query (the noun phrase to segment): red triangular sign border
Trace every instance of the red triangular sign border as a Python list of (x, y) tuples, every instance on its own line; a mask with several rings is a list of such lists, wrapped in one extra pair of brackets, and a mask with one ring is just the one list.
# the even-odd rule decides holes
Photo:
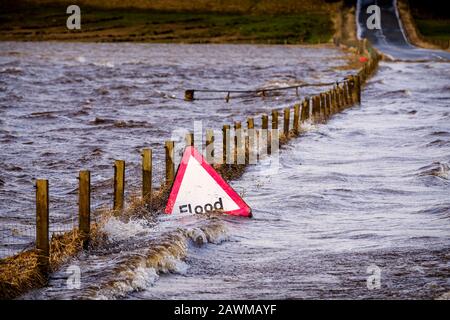
[(220, 175), (193, 146), (188, 146), (185, 150), (180, 164), (177, 170), (176, 176), (172, 186), (171, 190), (165, 210), (165, 214), (171, 214), (178, 195), (179, 190), (185, 174), (190, 157), (193, 156), (203, 168), (239, 207), (239, 209), (222, 212), (225, 214), (239, 216), (252, 217), (251, 209), (236, 192)]

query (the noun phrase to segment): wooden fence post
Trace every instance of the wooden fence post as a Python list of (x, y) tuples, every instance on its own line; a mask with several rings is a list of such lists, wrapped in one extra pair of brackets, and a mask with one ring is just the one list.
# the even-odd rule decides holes
[(91, 191), (90, 188), (90, 171), (84, 170), (79, 172), (79, 230), (81, 238), (83, 242), (83, 248), (87, 249), (89, 245), (90, 229), (90, 209), (91, 205), (90, 200), (90, 195)]
[(265, 137), (266, 139), (266, 147), (267, 154), (270, 154), (270, 133), (268, 127), (268, 121), (269, 123), (268, 115), (264, 114), (262, 116), (262, 127), (261, 125), (262, 130), (261, 134), (262, 136), (262, 140), (263, 142)]
[(274, 129), (278, 129), (278, 111), (276, 110), (272, 110), (272, 127), (273, 131)]
[(299, 134), (299, 126), (300, 110), (300, 106), (299, 104), (295, 104), (294, 107), (293, 128), (294, 134)]
[(343, 85), (343, 89), (344, 101), (345, 107), (348, 107), (349, 105), (349, 96), (348, 85), (348, 81), (345, 81)]
[(229, 164), (230, 162), (230, 138), (231, 140), (230, 133), (230, 126), (228, 125), (223, 125), (223, 164)]
[(341, 86), (338, 86), (338, 91), (339, 107), (339, 111), (341, 111), (345, 109), (344, 95), (344, 91)]
[(352, 75), (349, 76), (348, 85), (348, 96), (349, 104), (352, 105), (353, 105), (355, 101), (354, 100), (354, 95), (355, 83), (354, 76)]
[(186, 140), (186, 147), (190, 147), (192, 146), (193, 148), (194, 144), (194, 133), (187, 133), (185, 138)]
[(328, 112), (325, 98), (325, 94), (324, 93), (320, 93), (320, 99), (321, 109), (321, 113), (322, 121), (325, 122), (328, 118)]
[(357, 75), (353, 78), (355, 79), (355, 101), (359, 104), (361, 104), (361, 80), (359, 75)]
[(254, 124), (254, 118), (250, 117), (247, 120), (247, 134), (245, 138), (245, 148), (246, 164), (248, 164), (252, 163), (253, 158), (254, 146), (255, 139)]
[(212, 129), (207, 129), (206, 132), (206, 147), (205, 145), (206, 151), (206, 160), (210, 165), (214, 164), (214, 156), (215, 158), (214, 149), (214, 133)]
[(47, 273), (49, 270), (50, 244), (49, 243), (49, 194), (48, 196), (49, 189), (48, 180), (37, 179), (36, 182), (36, 248), (38, 252), (39, 256), (39, 266), (42, 272)]
[(283, 133), (286, 139), (287, 138), (289, 137), (290, 114), (290, 108), (285, 108), (284, 111), (284, 118), (283, 129)]
[(321, 117), (320, 102), (320, 97), (317, 95), (312, 98), (313, 100), (313, 104), (314, 118), (314, 122), (320, 122), (322, 121)]
[(331, 102), (333, 95), (333, 93), (330, 89), (327, 93), (327, 101), (328, 113), (331, 117), (333, 114), (333, 109), (332, 102)]
[(124, 207), (124, 201), (125, 179), (125, 161), (123, 160), (116, 160), (114, 166), (114, 203), (113, 208), (115, 211), (119, 211), (123, 209)]
[(174, 150), (174, 141), (166, 141), (165, 144), (165, 152), (166, 172), (166, 185), (169, 186), (173, 183), (175, 174), (175, 170), (174, 155), (175, 157)]
[(152, 192), (152, 150), (150, 149), (143, 149), (142, 154), (142, 199), (146, 202), (150, 200)]
[(185, 93), (185, 100), (188, 101), (193, 101), (194, 99), (194, 90), (186, 90)]
[(302, 104), (301, 119), (302, 122), (304, 122), (309, 119), (310, 115), (310, 109), (309, 98), (305, 98)]
[(332, 106), (333, 114), (336, 114), (338, 112), (337, 93), (336, 87), (333, 87), (332, 92)]
[(239, 160), (241, 156), (242, 148), (242, 129), (241, 122), (237, 121), (234, 125), (234, 163), (235, 165), (240, 164), (241, 164)]

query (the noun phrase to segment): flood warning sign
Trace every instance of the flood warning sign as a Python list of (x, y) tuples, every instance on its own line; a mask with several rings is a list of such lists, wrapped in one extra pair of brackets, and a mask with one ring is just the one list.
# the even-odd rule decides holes
[(190, 146), (185, 149), (184, 153), (175, 178), (165, 210), (166, 214), (200, 214), (215, 211), (221, 211), (226, 214), (251, 217), (251, 209), (229, 184), (222, 178), (194, 147)]

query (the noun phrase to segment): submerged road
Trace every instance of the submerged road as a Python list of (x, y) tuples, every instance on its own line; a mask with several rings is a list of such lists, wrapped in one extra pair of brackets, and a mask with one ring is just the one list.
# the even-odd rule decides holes
[[(108, 225), (106, 231), (117, 244), (111, 249), (94, 251), (76, 258), (70, 263), (81, 267), (81, 290), (67, 290), (65, 269), (53, 274), (48, 287), (31, 293), (22, 298), (72, 299), (89, 298), (158, 299), (315, 299), (331, 298), (350, 299), (429, 299), (449, 296), (450, 202), (448, 195), (450, 167), (450, 94), (449, 63), (435, 63), (446, 58), (446, 52), (417, 49), (406, 42), (392, 6), (383, 5), (383, 31), (363, 33), (377, 48), (399, 60), (417, 60), (416, 62), (382, 61), (377, 73), (368, 82), (363, 93), (361, 106), (348, 109), (336, 115), (325, 125), (312, 126), (298, 139), (293, 140), (283, 148), (276, 174), (269, 174), (263, 165), (252, 167), (233, 185), (253, 209), (254, 219), (223, 217), (215, 221), (227, 230), (212, 237), (211, 243), (200, 248), (193, 245), (185, 246), (174, 238), (149, 246), (145, 240), (156, 237), (159, 229), (188, 225), (201, 216), (190, 217), (187, 222), (182, 218), (162, 217), (157, 229), (138, 220), (126, 223), (116, 222)], [(172, 243), (186, 252), (186, 256), (174, 254), (161, 255), (157, 270), (146, 265), (145, 248), (166, 246)], [(379, 274), (379, 286), (371, 286), (370, 277)], [(435, 80), (423, 85), (423, 73)]]
[[(395, 60), (423, 60), (450, 61), (450, 52), (418, 48), (409, 43), (402, 28), (397, 9), (395, 0), (359, 0), (357, 13), (358, 31), (360, 37), (366, 38), (378, 49), (388, 56)], [(367, 8), (373, 4), (378, 5), (381, 10), (381, 29), (369, 30), (366, 25), (367, 18), (372, 14), (367, 14)]]

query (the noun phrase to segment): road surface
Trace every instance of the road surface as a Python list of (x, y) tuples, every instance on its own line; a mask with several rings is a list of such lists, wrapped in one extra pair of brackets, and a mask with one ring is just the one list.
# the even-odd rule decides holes
[[(357, 17), (358, 33), (361, 38), (366, 38), (378, 49), (386, 55), (395, 60), (425, 60), (450, 61), (450, 52), (418, 48), (410, 44), (406, 38), (399, 19), (395, 0), (359, 0), (358, 4)], [(374, 4), (378, 5), (381, 10), (381, 30), (375, 29), (371, 30), (367, 28), (366, 23), (367, 19), (372, 13), (367, 13), (367, 7)]]

